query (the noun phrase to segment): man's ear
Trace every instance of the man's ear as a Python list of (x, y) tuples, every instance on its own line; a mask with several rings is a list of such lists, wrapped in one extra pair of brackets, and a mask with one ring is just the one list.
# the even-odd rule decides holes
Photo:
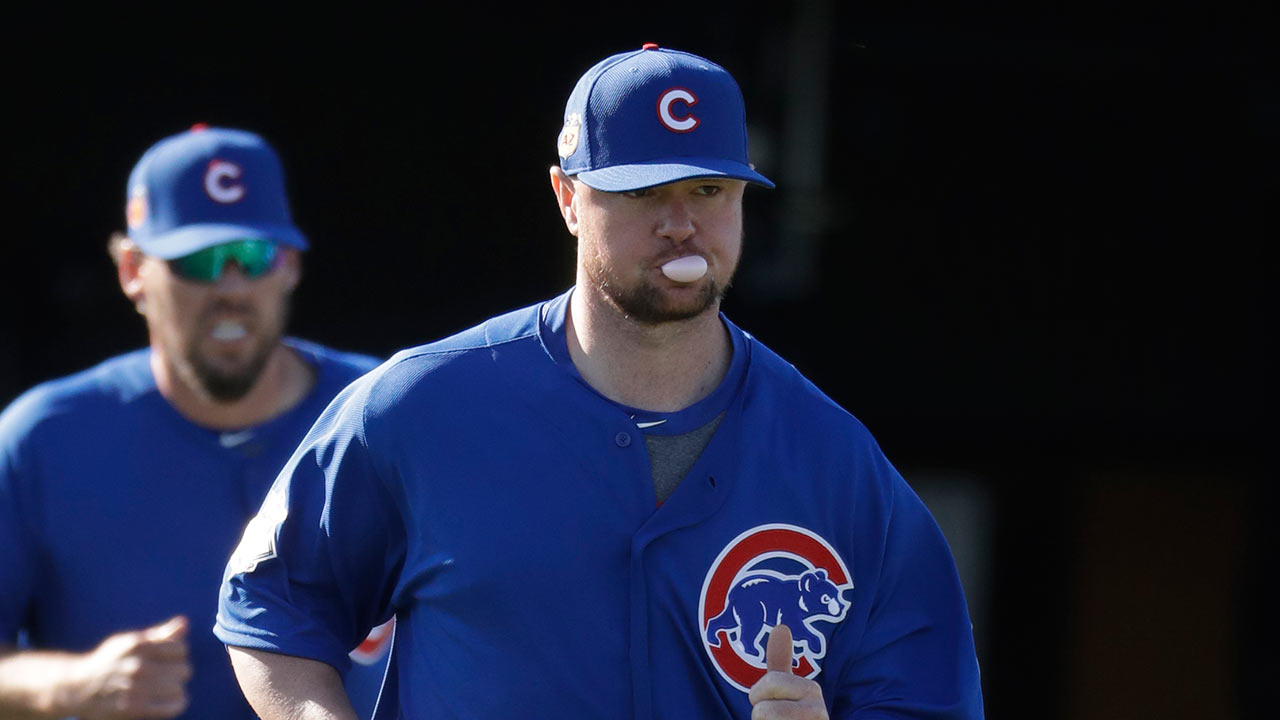
[(141, 271), (145, 256), (133, 243), (125, 239), (114, 243), (111, 249), (111, 254), (117, 268), (118, 281), (123, 292), (141, 313), (145, 299), (145, 294), (141, 275)]
[(553, 191), (556, 196), (561, 215), (570, 234), (576, 237), (578, 233), (578, 219), (574, 202), (577, 195), (574, 180), (569, 176), (558, 166), (550, 166), (550, 179)]
[(283, 273), (285, 282), (290, 292), (294, 291), (301, 280), (302, 272), (302, 253), (297, 249), (290, 247), (282, 247), (281, 251), (283, 255), (280, 266), (276, 272)]

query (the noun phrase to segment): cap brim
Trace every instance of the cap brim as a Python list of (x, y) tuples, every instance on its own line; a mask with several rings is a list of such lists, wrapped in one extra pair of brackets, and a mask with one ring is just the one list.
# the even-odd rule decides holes
[(579, 173), (575, 176), (594, 189), (609, 192), (622, 192), (638, 190), (694, 178), (728, 178), (741, 180), (771, 189), (775, 187), (774, 183), (745, 164), (718, 159), (688, 158), (675, 159), (613, 166)]
[(136, 234), (130, 236), (144, 253), (162, 259), (174, 259), (223, 243), (245, 239), (260, 239), (269, 240), (301, 250), (307, 250), (309, 245), (305, 237), (297, 228), (287, 225), (196, 224), (183, 227), (160, 235), (148, 236)]

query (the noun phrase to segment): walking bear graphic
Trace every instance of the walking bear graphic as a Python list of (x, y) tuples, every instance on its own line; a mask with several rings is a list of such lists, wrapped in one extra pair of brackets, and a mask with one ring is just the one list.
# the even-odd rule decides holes
[(825, 638), (808, 624), (817, 619), (840, 620), (848, 607), (848, 602), (841, 598), (839, 588), (829, 580), (826, 569), (818, 568), (796, 576), (783, 576), (762, 572), (747, 575), (734, 585), (728, 593), (724, 610), (709, 621), (706, 631), (706, 641), (715, 648), (721, 645), (719, 634), (723, 630), (730, 639), (736, 638), (744, 650), (763, 664), (765, 659), (765, 630), (784, 623), (792, 630), (796, 653), (803, 653), (802, 645), (816, 658), (825, 655)]

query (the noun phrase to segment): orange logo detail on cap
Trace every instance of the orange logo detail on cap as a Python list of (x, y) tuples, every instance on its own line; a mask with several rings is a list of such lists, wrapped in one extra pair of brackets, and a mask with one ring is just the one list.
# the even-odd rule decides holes
[(133, 191), (126, 205), (126, 219), (127, 225), (131, 230), (139, 227), (145, 222), (148, 210), (147, 195), (146, 190), (144, 186), (136, 186)]

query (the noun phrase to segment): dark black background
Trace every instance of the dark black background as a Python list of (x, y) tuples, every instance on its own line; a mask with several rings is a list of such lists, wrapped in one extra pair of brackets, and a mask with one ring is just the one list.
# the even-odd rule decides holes
[[(146, 342), (143, 326), (119, 291), (104, 248), (108, 233), (123, 226), (124, 181), (137, 157), (154, 141), (197, 122), (251, 128), (268, 137), (285, 159), (296, 222), (313, 239), (295, 309), (294, 333), (343, 348), (385, 355), (562, 291), (572, 280), (573, 249), (546, 182), (565, 99), (578, 75), (605, 55), (652, 41), (705, 55), (733, 71), (745, 93), (756, 163), (780, 188), (748, 191), (746, 256), (725, 310), (868, 424), (895, 463), (977, 473), (993, 488), (1000, 508), (991, 603), (1003, 621), (983, 659), (990, 717), (1026, 716), (1060, 699), (1059, 564), (1071, 560), (1064, 529), (1071, 521), (1070, 477), (1080, 469), (1114, 462), (1152, 468), (1226, 468), (1262, 479), (1271, 468), (1270, 377), (1275, 361), (1268, 281), (1274, 268), (1277, 120), (1272, 17), (1261, 9), (1180, 4), (1093, 12), (984, 8), (966, 13), (925, 5), (791, 3), (693, 8), (623, 5), (506, 8), (479, 3), (446, 10), (191, 8), (167, 17), (116, 9), (101, 16), (14, 17), (3, 53), (7, 281), (0, 285), (0, 403), (29, 386)], [(819, 78), (825, 109), (814, 134), (795, 136), (795, 86), (802, 77)], [(808, 275), (776, 277), (792, 268), (797, 207), (814, 224)], [(818, 168), (788, 166), (802, 144), (818, 147)], [(1021, 671), (1033, 657), (1041, 670), (1029, 678)]]

